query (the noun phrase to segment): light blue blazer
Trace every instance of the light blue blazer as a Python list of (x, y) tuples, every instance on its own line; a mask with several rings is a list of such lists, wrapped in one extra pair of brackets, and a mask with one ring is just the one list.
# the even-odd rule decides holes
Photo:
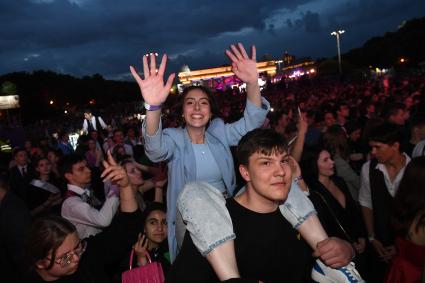
[[(188, 133), (185, 128), (169, 128), (162, 130), (162, 124), (160, 123), (158, 131), (152, 136), (146, 135), (146, 125), (144, 122), (143, 127), (143, 133), (145, 144), (145, 151), (150, 160), (154, 162), (166, 161), (168, 165), (167, 209), (168, 233), (168, 238), (171, 258), (174, 260), (177, 250), (177, 244), (175, 234), (175, 224), (177, 205), (177, 199), (185, 184), (196, 180), (196, 160)], [(247, 101), (243, 116), (240, 120), (230, 124), (226, 124), (222, 119), (217, 118), (212, 120), (206, 131), (205, 137), (205, 141), (209, 147), (221, 171), (224, 183), (229, 194), (232, 195), (235, 188), (236, 181), (234, 169), (234, 165), (230, 147), (237, 145), (240, 139), (248, 132), (262, 125), (270, 108), (269, 102), (262, 97), (262, 107), (260, 108), (248, 100)]]

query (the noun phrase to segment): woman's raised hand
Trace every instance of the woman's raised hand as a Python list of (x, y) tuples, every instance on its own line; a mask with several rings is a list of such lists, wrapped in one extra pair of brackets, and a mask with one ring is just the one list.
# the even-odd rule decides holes
[(251, 46), (251, 58), (249, 57), (242, 44), (238, 42), (237, 46), (233, 45), (230, 46), (231, 51), (227, 49), (225, 52), (226, 54), (232, 62), (232, 70), (238, 78), (240, 78), (243, 82), (248, 83), (258, 83), (258, 74), (256, 62), (256, 50), (255, 46)]
[(142, 79), (133, 66), (130, 66), (130, 71), (134, 78), (137, 82), (139, 86), (144, 100), (147, 104), (154, 105), (161, 105), (166, 99), (169, 94), (175, 74), (174, 73), (169, 76), (165, 84), (164, 83), (164, 74), (166, 66), (167, 57), (164, 53), (158, 70), (156, 67), (156, 56), (152, 52), (149, 56), (150, 65), (148, 62), (148, 56), (144, 55), (143, 58), (143, 69), (144, 79)]

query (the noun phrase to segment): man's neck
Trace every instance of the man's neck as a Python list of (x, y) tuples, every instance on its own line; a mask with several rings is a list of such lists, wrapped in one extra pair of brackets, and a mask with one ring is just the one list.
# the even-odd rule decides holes
[(239, 204), (248, 209), (258, 213), (269, 213), (273, 212), (278, 208), (279, 204), (278, 202), (274, 202), (267, 199), (259, 195), (247, 186), (247, 187), (246, 191), (239, 195), (234, 198)]
[(403, 153), (399, 153), (390, 160), (383, 165), (387, 168), (387, 171), (392, 170), (396, 171), (397, 172), (401, 170), (406, 164), (406, 157)]

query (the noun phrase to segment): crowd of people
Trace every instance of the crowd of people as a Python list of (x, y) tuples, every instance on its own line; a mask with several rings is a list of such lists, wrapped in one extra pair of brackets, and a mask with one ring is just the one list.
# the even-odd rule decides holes
[[(122, 273), (131, 265), (143, 267), (154, 261), (160, 263), (167, 282), (419, 282), (424, 275), (425, 260), (425, 75), (418, 72), (374, 79), (346, 80), (312, 78), (295, 81), (268, 82), (263, 90), (259, 88), (255, 46), (248, 53), (240, 43), (225, 52), (231, 63), (234, 74), (246, 85), (245, 89), (212, 90), (200, 85), (187, 86), (180, 95), (170, 95), (174, 74), (165, 79), (167, 56), (163, 56), (159, 66), (154, 55), (143, 56), (143, 76), (132, 66), (130, 71), (139, 87), (146, 111), (142, 121), (133, 113), (100, 116), (92, 109), (84, 110), (78, 123), (57, 129), (51, 127), (55, 122), (43, 123), (38, 136), (13, 149), (11, 159), (0, 167), (0, 263), (2, 282), (120, 282)], [(71, 143), (70, 133), (82, 129), (76, 146)]]

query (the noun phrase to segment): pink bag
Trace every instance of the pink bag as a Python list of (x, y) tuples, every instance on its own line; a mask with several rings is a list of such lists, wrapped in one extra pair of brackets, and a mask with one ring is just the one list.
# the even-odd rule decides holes
[(157, 262), (152, 262), (150, 257), (147, 252), (147, 257), (149, 262), (147, 265), (139, 267), (132, 269), (133, 258), (134, 254), (134, 250), (132, 250), (130, 257), (130, 261), (129, 270), (122, 273), (122, 283), (163, 283), (165, 279), (161, 264)]

